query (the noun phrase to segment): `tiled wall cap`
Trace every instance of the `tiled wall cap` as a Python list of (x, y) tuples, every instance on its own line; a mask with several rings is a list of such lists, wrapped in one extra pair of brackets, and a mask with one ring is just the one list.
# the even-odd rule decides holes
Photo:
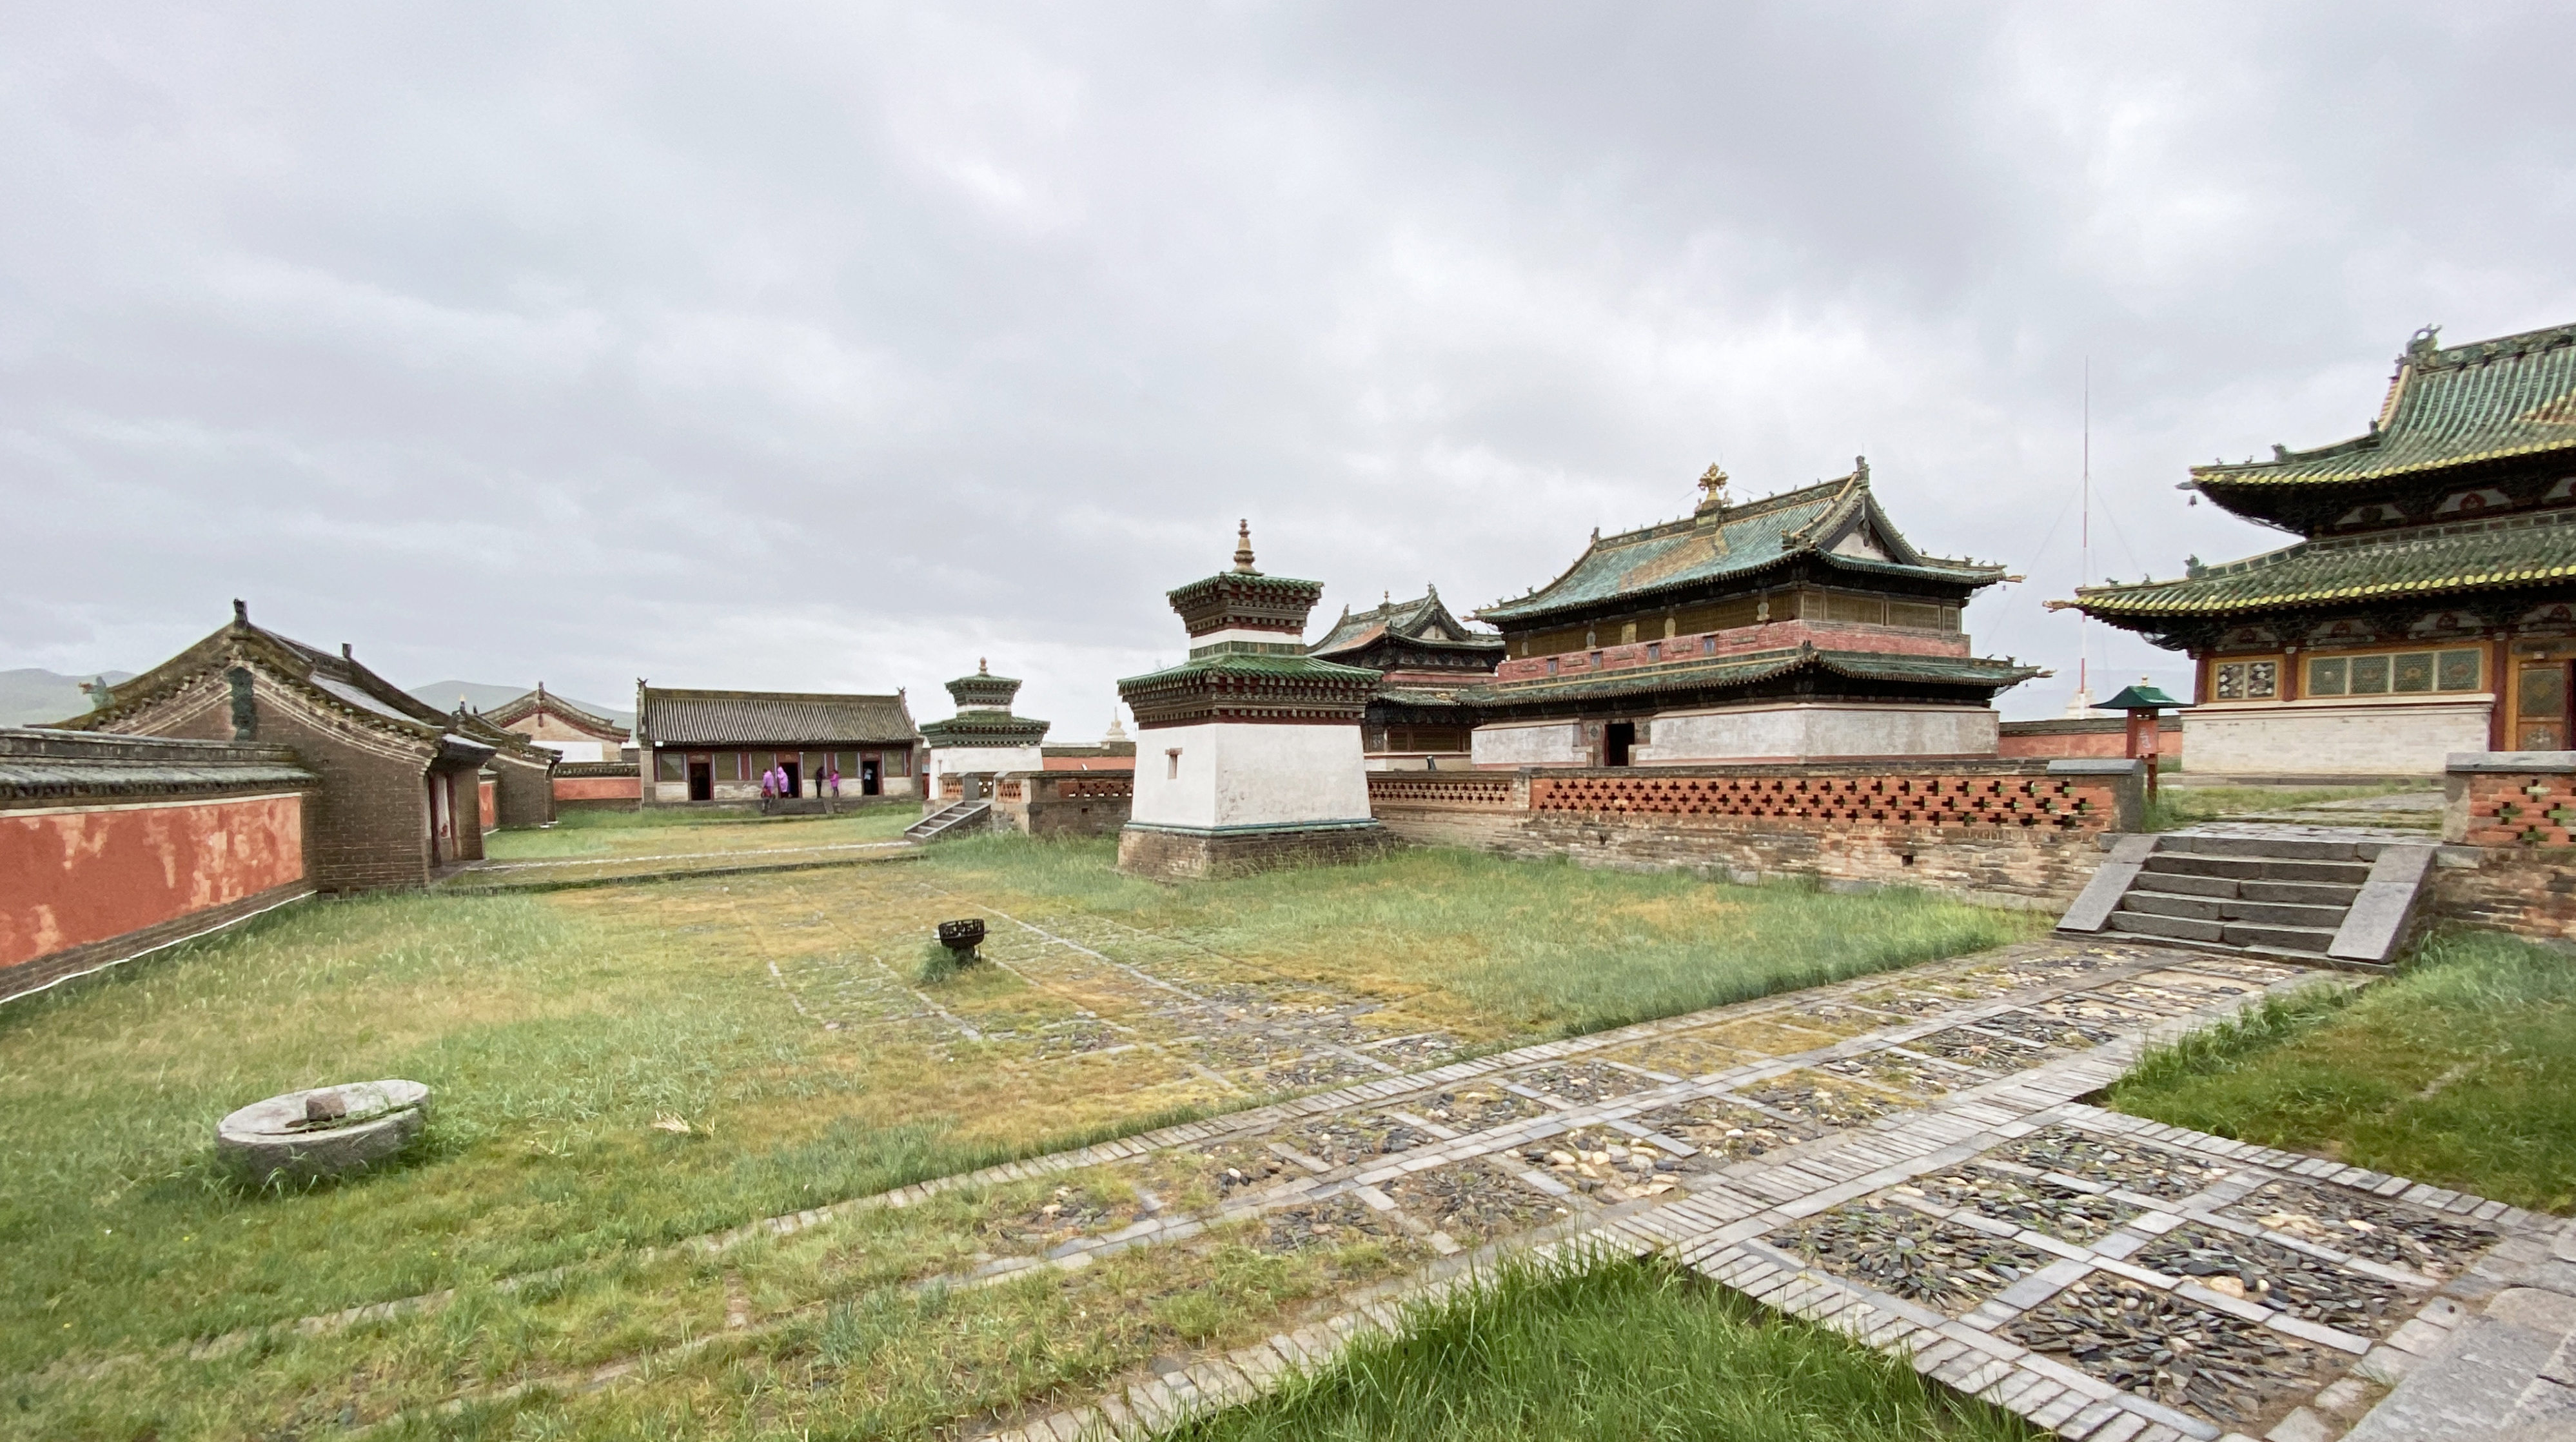
[(2048, 761), (2047, 774), (2054, 776), (2069, 775), (2125, 775), (2141, 774), (2144, 763), (2141, 759), (2101, 758), (2059, 758)]
[(2576, 751), (2500, 751), (2448, 753), (2445, 769), (2454, 773), (2576, 773)]

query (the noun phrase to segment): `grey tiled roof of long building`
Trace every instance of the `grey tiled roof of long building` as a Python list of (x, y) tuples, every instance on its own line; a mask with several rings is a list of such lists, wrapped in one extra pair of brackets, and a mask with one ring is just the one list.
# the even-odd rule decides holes
[(639, 692), (638, 737), (660, 747), (852, 743), (899, 744), (912, 742), (918, 735), (904, 700), (900, 695), (747, 692), (645, 688)]

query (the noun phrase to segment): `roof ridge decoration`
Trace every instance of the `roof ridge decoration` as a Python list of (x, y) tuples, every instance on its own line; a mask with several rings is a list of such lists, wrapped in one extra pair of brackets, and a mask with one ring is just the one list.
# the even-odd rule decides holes
[[(1979, 587), (2005, 579), (2003, 567), (1928, 556), (1905, 539), (1875, 500), (1866, 457), (1857, 457), (1850, 475), (1594, 540), (1559, 576), (1521, 596), (1478, 609), (1471, 618), (1493, 623), (1523, 623), (1562, 611), (1595, 609), (1616, 601), (1648, 602), (1664, 594), (1727, 579), (1744, 581), (1795, 558), (1812, 556), (1832, 567), (1876, 574), (1908, 575)], [(1829, 549), (1856, 518), (1870, 527), (1891, 559), (1841, 555)]]
[(2447, 347), (2438, 344), (2438, 326), (2425, 326), (2410, 337), (2377, 413), (2361, 435), (2304, 449), (2275, 444), (2271, 459), (2192, 466), (2185, 487), (2202, 491), (2223, 507), (2264, 520), (2263, 491), (2277, 487), (2368, 483), (2436, 473), (2453, 467), (2576, 449), (2576, 323), (2564, 323)]
[(1247, 520), (1240, 521), (1232, 568), (1166, 592), (1166, 597), (1194, 639), (1218, 631), (1242, 629), (1279, 633), (1284, 644), (1302, 637), (1309, 614), (1325, 589), (1320, 582), (1267, 575), (1255, 569)]

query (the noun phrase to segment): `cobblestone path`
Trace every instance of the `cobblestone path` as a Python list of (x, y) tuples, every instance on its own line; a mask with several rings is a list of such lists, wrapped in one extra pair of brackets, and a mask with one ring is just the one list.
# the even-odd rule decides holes
[[(1106, 1251), (1176, 1240), (1246, 1215), (1270, 1219), (1274, 1240), (1323, 1224), (1409, 1234), (1441, 1257), (1400, 1293), (1368, 1296), (1330, 1320), (1237, 1352), (1166, 1366), (1088, 1404), (999, 1430), (998, 1442), (1142, 1433), (1258, 1394), (1289, 1366), (1322, 1363), (1356, 1330), (1396, 1325), (1398, 1301), (1470, 1283), (1474, 1264), (1509, 1252), (1663, 1254), (1774, 1307), (1908, 1356), (1917, 1370), (2086, 1442), (2336, 1435), (2308, 1405), (2322, 1392), (2349, 1416), (2435, 1345), (2514, 1263), (2545, 1253), (2557, 1220), (2380, 1174), (2143, 1122), (2084, 1104), (2153, 1040), (2216, 1021), (2270, 991), (2346, 978), (2147, 946), (2052, 941), (1377, 1080), (1275, 1106), (980, 1173), (974, 1180), (1009, 1180), (1107, 1163), (1220, 1168), (1224, 1200), (1213, 1216), (1154, 1215), (1029, 1256), (995, 1258), (965, 1282), (1078, 1264)], [(881, 1199), (902, 1206), (963, 1179), (948, 1179)], [(819, 1211), (769, 1225), (788, 1229), (825, 1219)]]

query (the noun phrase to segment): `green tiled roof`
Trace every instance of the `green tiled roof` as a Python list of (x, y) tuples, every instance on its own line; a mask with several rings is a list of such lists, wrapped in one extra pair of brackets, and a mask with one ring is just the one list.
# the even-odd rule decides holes
[(1447, 610), (1433, 587), (1423, 597), (1400, 603), (1389, 602), (1359, 613), (1345, 611), (1326, 635), (1306, 648), (1311, 654), (1325, 655), (1356, 650), (1386, 634), (1434, 646), (1453, 646), (1475, 651), (1500, 650), (1504, 644), (1500, 636), (1468, 628)]
[(1232, 676), (1267, 678), (1311, 678), (1350, 682), (1373, 681), (1382, 673), (1366, 668), (1347, 666), (1302, 655), (1221, 649), (1215, 654), (1195, 657), (1172, 667), (1118, 681), (1122, 690), (1186, 676)]
[[(1595, 540), (1567, 572), (1533, 594), (1477, 610), (1477, 619), (1498, 623), (1526, 623), (1552, 614), (1617, 601), (1639, 601), (1715, 581), (1741, 579), (1749, 584), (1758, 574), (1802, 556), (1856, 571), (1982, 586), (2001, 579), (2003, 568), (1924, 556), (1898, 534), (1871, 496), (1865, 464), (1850, 476), (1753, 502), (1723, 507), (1691, 518)], [(1886, 560), (1835, 553), (1831, 547), (1862, 525), (1889, 556)]]
[(2454, 347), (2436, 347), (2431, 331), (2419, 334), (2403, 355), (2380, 415), (2361, 437), (2302, 452), (2277, 446), (2270, 461), (2192, 467), (2193, 482), (2224, 506), (2230, 489), (2371, 481), (2483, 461), (2576, 449), (2576, 325), (2562, 325)]
[(1993, 659), (1831, 651), (1802, 647), (1726, 658), (1663, 663), (1592, 674), (1483, 685), (1454, 692), (1458, 700), (1469, 705), (1491, 706), (1533, 701), (1572, 701), (1664, 691), (1721, 689), (1748, 686), (1810, 667), (1854, 679), (2004, 688), (2039, 674), (2039, 669)]
[(2576, 512), (2561, 511), (2452, 525), (2379, 532), (2349, 539), (2305, 542), (2236, 563), (2208, 568), (2194, 578), (2081, 588), (2073, 605), (2100, 618), (2217, 614), (2512, 587), (2576, 578)]

